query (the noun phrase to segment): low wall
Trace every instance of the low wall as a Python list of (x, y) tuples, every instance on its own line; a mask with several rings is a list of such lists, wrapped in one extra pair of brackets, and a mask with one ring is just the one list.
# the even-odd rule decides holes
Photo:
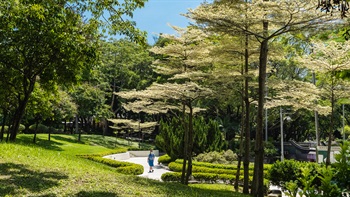
[[(149, 150), (145, 151), (127, 151), (129, 152), (131, 157), (148, 157), (148, 156), (150, 152)], [(158, 157), (159, 155), (159, 150), (153, 150), (153, 153), (156, 154), (154, 155)]]
[(103, 158), (106, 158), (116, 160), (126, 160), (130, 158), (130, 156), (129, 152), (124, 153), (116, 154), (104, 156)]
[[(117, 154), (109, 155), (102, 157), (105, 158), (117, 160), (126, 160), (131, 158), (129, 157), (148, 157), (150, 151), (146, 150), (148, 151), (129, 151), (125, 153), (121, 153)], [(153, 150), (153, 152), (158, 158), (159, 154), (159, 150)]]

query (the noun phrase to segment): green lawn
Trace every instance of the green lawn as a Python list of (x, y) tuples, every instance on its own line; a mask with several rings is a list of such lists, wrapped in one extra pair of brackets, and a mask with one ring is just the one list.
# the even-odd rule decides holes
[[(121, 140), (116, 141), (115, 138), (98, 136), (82, 136), (83, 143), (78, 143), (75, 136), (65, 135), (51, 135), (51, 142), (47, 141), (47, 135), (40, 134), (36, 145), (31, 143), (33, 135), (19, 135), (16, 143), (0, 143), (0, 196), (39, 196), (43, 197), (60, 196), (81, 196), (108, 197), (113, 196), (118, 197), (131, 196), (189, 196), (193, 197), (198, 196), (202, 197), (211, 196), (225, 197), (226, 196), (246, 196), (233, 192), (232, 186), (218, 185), (198, 185), (186, 186), (175, 183), (165, 183), (147, 179), (136, 176), (119, 174), (113, 168), (75, 156), (78, 154), (87, 154), (110, 153), (119, 148), (122, 148), (129, 143)], [(132, 147), (138, 147), (138, 143), (132, 143)]]

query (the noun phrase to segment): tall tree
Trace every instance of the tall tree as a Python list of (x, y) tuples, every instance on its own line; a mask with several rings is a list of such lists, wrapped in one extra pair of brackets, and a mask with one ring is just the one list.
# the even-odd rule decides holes
[(347, 81), (337, 77), (336, 74), (341, 71), (348, 70), (350, 69), (350, 58), (349, 53), (350, 45), (350, 41), (342, 42), (331, 41), (327, 42), (319, 41), (315, 41), (311, 43), (312, 48), (312, 52), (310, 55), (306, 55), (300, 58), (301, 65), (319, 74), (318, 86), (319, 85), (323, 93), (323, 97), (329, 100), (331, 108), (330, 121), (328, 135), (328, 147), (327, 154), (326, 165), (330, 164), (331, 143), (333, 138), (334, 126), (334, 111), (338, 100), (342, 98), (347, 98), (350, 96), (349, 91), (350, 85)]
[[(150, 50), (154, 53), (160, 55), (161, 58), (156, 61), (155, 71), (163, 75), (169, 82), (161, 84), (155, 83), (144, 91), (131, 93), (127, 93), (144, 100), (144, 104), (148, 107), (154, 103), (152, 100), (157, 100), (157, 105), (166, 103), (166, 107), (171, 106), (178, 109), (178, 104), (181, 103), (182, 119), (184, 130), (184, 158), (182, 176), (182, 183), (187, 184), (192, 170), (192, 156), (194, 135), (193, 134), (193, 116), (196, 111), (196, 101), (200, 98), (206, 97), (212, 93), (210, 89), (202, 87), (195, 81), (202, 80), (204, 75), (203, 71), (208, 62), (208, 50), (205, 50), (206, 42), (206, 36), (199, 29), (190, 27), (188, 28), (182, 28), (174, 27), (178, 34), (179, 35), (162, 35), (170, 41), (168, 44), (161, 47), (155, 46)], [(123, 97), (131, 97), (124, 94), (117, 94)]]
[(253, 183), (251, 193), (255, 196), (263, 197), (263, 163), (264, 159), (263, 138), (263, 117), (265, 93), (266, 70), (268, 50), (268, 43), (274, 38), (285, 33), (293, 31), (300, 31), (304, 29), (322, 28), (326, 21), (332, 20), (330, 16), (323, 12), (316, 11), (316, 6), (313, 0), (309, 1), (301, 0), (291, 1), (287, 0), (279, 1), (256, 0), (248, 3), (241, 1), (216, 1), (212, 4), (205, 3), (193, 10), (189, 9), (188, 17), (195, 20), (199, 24), (203, 25), (207, 31), (224, 33), (232, 35), (239, 33), (255, 36), (260, 43), (259, 70), (259, 87), (258, 94), (259, 96), (258, 103), (256, 140), (255, 147), (255, 159)]
[(11, 89), (16, 90), (13, 93), (17, 99), (11, 122), (11, 133), (10, 140), (14, 141), (23, 115), (27, 104), (37, 82), (40, 82), (42, 88), (48, 89), (56, 83), (68, 83), (75, 80), (83, 66), (92, 62), (95, 58), (95, 49), (94, 45), (95, 41), (96, 30), (93, 23), (88, 24), (84, 24), (81, 17), (71, 9), (66, 8), (55, 1), (45, 1), (47, 0), (33, 3), (26, 1), (7, 1), (0, 6), (0, 25), (2, 32), (0, 36), (0, 42), (2, 46), (0, 49), (0, 72), (5, 74), (10, 73), (8, 80), (8, 85), (12, 87)]

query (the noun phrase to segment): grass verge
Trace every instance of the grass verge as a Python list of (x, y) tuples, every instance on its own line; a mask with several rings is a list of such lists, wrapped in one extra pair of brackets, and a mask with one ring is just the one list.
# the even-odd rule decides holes
[(101, 152), (112, 152), (117, 148), (122, 148), (122, 145), (104, 144), (104, 141), (112, 140), (110, 138), (104, 139), (97, 136), (91, 140), (85, 140), (83, 135), (83, 143), (77, 143), (75, 136), (57, 135), (51, 135), (51, 142), (47, 141), (47, 135), (38, 135), (38, 144), (31, 144), (32, 135), (19, 135), (16, 143), (0, 143), (0, 196), (40, 196), (44, 197), (56, 196), (97, 197), (101, 196), (105, 197), (114, 196), (120, 197), (147, 196), (157, 197), (164, 196), (188, 196), (194, 197), (199, 196), (203, 197), (230, 196), (244, 197), (245, 195), (233, 192), (233, 187), (231, 190), (225, 187), (212, 185), (211, 186), (197, 185), (186, 186), (176, 183), (166, 183), (148, 179), (132, 175), (124, 175), (117, 172), (115, 168), (78, 157), (74, 155), (81, 154), (97, 154)]

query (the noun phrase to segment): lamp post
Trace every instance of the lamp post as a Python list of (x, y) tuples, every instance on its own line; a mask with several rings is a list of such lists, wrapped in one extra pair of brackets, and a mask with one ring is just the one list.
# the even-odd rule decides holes
[[(283, 129), (284, 119), (283, 115), (285, 114), (289, 114), (290, 113), (283, 112), (283, 110), (281, 106), (280, 108), (280, 121), (281, 137), (281, 161), (285, 160), (284, 159), (284, 134)], [(286, 120), (290, 120), (291, 119), (288, 115), (286, 118)]]

